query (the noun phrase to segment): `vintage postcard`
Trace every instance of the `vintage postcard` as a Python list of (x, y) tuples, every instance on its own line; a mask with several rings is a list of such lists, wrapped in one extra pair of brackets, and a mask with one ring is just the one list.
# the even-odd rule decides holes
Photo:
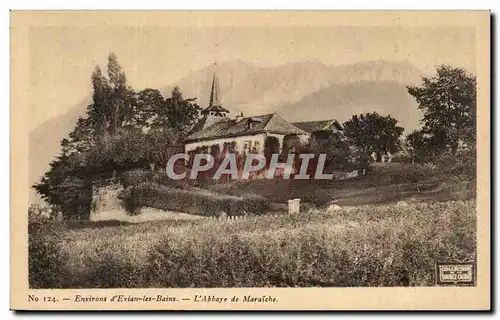
[(490, 13), (486, 11), (11, 11), (11, 308), (17, 310), (490, 310)]

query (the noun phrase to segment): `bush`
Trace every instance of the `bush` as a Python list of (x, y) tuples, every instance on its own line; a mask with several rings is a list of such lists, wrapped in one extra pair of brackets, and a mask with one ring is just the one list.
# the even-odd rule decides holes
[(98, 260), (92, 261), (82, 273), (75, 276), (75, 279), (71, 280), (73, 287), (84, 288), (141, 288), (144, 283), (142, 279), (145, 273), (142, 269), (143, 265), (136, 263), (134, 263), (125, 257), (120, 257), (113, 253), (107, 251), (100, 254)]
[(408, 154), (403, 152), (398, 152), (392, 156), (392, 160), (390, 160), (394, 163), (412, 163), (413, 159), (412, 159), (411, 155)]
[(28, 210), (28, 220), (30, 224), (42, 224), (47, 223), (51, 221), (57, 221), (62, 220), (62, 214), (58, 207), (51, 205), (47, 205), (41, 206), (37, 204), (31, 204)]
[(264, 214), (269, 208), (269, 201), (265, 198), (261, 196), (257, 195), (245, 195), (240, 199), (230, 198), (229, 203), (229, 210), (228, 212), (230, 216), (239, 216), (247, 214)]
[[(196, 181), (188, 178), (177, 180), (174, 180), (169, 177), (168, 176), (165, 172), (161, 171), (158, 171), (154, 173), (153, 178), (153, 182), (154, 182), (161, 185), (168, 186), (176, 188), (185, 189), (191, 187), (194, 183)], [(189, 175), (189, 169), (187, 169), (186, 168), (187, 172), (186, 176), (188, 177)]]
[(135, 215), (139, 214), (141, 206), (141, 199), (139, 199), (139, 194), (135, 191), (135, 187), (133, 186), (128, 186), (121, 191), (120, 191), (118, 195), (118, 199), (121, 200), (124, 206), (126, 211), (131, 215)]
[(412, 165), (407, 168), (404, 172), (401, 178), (404, 182), (407, 182), (415, 184), (416, 190), (420, 193), (420, 187), (421, 183), (431, 177), (435, 177), (437, 173), (435, 169), (431, 166), (421, 165)]
[(64, 286), (64, 278), (65, 271), (63, 267), (67, 257), (61, 252), (60, 245), (56, 238), (54, 236), (44, 232), (36, 231), (29, 234), (28, 239), (29, 284), (30, 288), (36, 289), (41, 288), (60, 288)]
[(153, 183), (142, 183), (135, 186), (130, 186), (120, 193), (119, 198), (124, 202), (125, 206), (129, 212), (133, 212), (142, 207), (149, 207), (169, 211), (176, 211), (205, 216), (214, 216), (223, 211), (232, 216), (244, 215), (248, 213), (261, 213), (268, 208), (269, 202), (265, 198), (251, 195), (242, 197), (229, 196), (194, 188), (187, 190), (173, 188)]
[(151, 181), (152, 179), (152, 174), (150, 171), (141, 169), (137, 169), (135, 170), (131, 170), (123, 173), (121, 179), (121, 181), (124, 187), (132, 186), (145, 182)]
[(471, 180), (475, 180), (476, 176), (476, 169), (477, 167), (475, 150), (464, 150), (458, 152), (455, 156), (450, 153), (446, 153), (442, 155), (435, 161), (437, 165), (442, 172), (459, 176), (463, 176)]
[(29, 224), (40, 224), (44, 223), (50, 219), (50, 212), (46, 209), (48, 208), (35, 204), (31, 204), (28, 210), (28, 220)]
[(394, 184), (404, 184), (411, 183), (415, 184), (417, 189), (419, 188), (419, 183), (420, 183), (431, 178), (436, 178), (440, 172), (436, 168), (430, 165), (395, 163), (385, 163), (372, 166), (372, 170), (368, 173), (373, 187), (376, 187)]

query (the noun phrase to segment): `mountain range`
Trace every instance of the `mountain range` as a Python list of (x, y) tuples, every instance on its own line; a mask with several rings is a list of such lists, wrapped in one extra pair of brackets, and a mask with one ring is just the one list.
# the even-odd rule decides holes
[[(331, 66), (315, 61), (294, 62), (272, 67), (264, 67), (244, 61), (238, 60), (219, 63), (216, 70), (219, 80), (222, 105), (234, 116), (242, 112), (247, 116), (275, 112), (288, 121), (303, 121), (333, 119), (343, 122), (354, 114), (376, 111), (383, 115), (389, 114), (398, 120), (407, 132), (419, 126), (421, 114), (414, 99), (407, 92), (406, 85), (417, 85), (421, 83), (422, 72), (409, 62), (376, 60), (346, 65)], [(77, 105), (70, 107), (63, 115), (47, 120), (29, 133), (29, 184), (37, 182), (48, 168), (50, 162), (60, 151), (60, 142), (73, 129), (78, 117), (85, 115), (87, 106), (91, 101), (90, 96)], [(190, 72), (184, 77), (160, 90), (167, 97), (175, 85), (179, 86), (185, 98), (196, 97), (199, 105), (204, 108), (208, 103), (214, 70), (214, 66), (210, 65), (200, 70)], [(30, 201), (36, 203), (38, 196), (30, 189)]]
[[(283, 109), (283, 105), (303, 104), (299, 102), (303, 99), (309, 100), (323, 89), (338, 87), (352, 91), (363, 90), (364, 86), (358, 87), (357, 83), (373, 84), (374, 87), (380, 86), (385, 87), (391, 83), (395, 86), (399, 85), (398, 91), (403, 91), (407, 95), (405, 85), (420, 85), (422, 72), (410, 63), (378, 60), (358, 63), (349, 65), (329, 66), (316, 61), (307, 61), (291, 63), (273, 67), (261, 67), (254, 64), (242, 61), (231, 61), (217, 65), (217, 71), (222, 99), (222, 105), (231, 111), (233, 115), (243, 112), (249, 116), (281, 110), (281, 116), (288, 120), (316, 120), (310, 117), (311, 108), (320, 108), (328, 113), (320, 115), (318, 119), (325, 117), (337, 118), (337, 110), (336, 106), (308, 105), (301, 114), (297, 114), (294, 118), (287, 119), (287, 112)], [(208, 104), (214, 67), (210, 66), (203, 69), (190, 73), (172, 85), (164, 88), (163, 92), (168, 95), (174, 85), (178, 85), (186, 97), (197, 97), (199, 105), (204, 106)], [(350, 104), (358, 108), (357, 101), (352, 101), (353, 96), (337, 97), (342, 104), (342, 108)], [(379, 97), (371, 95), (365, 99), (376, 107), (379, 103)], [(362, 96), (366, 94), (362, 91), (358, 91), (357, 95)], [(371, 109), (359, 108), (364, 111)], [(391, 101), (397, 103), (400, 101)]]

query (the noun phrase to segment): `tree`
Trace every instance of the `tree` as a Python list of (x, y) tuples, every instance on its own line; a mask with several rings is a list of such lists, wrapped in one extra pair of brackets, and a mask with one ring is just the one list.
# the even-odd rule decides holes
[(184, 99), (180, 90), (176, 85), (173, 90), (170, 98), (166, 99), (165, 117), (167, 126), (175, 130), (183, 137), (190, 131), (198, 119), (200, 107), (195, 102), (194, 104), (195, 98)]
[[(308, 173), (312, 172), (314, 174), (318, 163), (319, 155), (324, 153), (326, 156), (325, 167), (330, 170), (337, 169), (345, 169), (351, 166), (350, 165), (349, 159), (351, 151), (344, 135), (338, 132), (326, 131), (321, 130), (312, 133), (309, 139), (305, 145), (299, 147), (300, 149), (300, 153), (313, 154), (316, 156), (309, 161)], [(302, 163), (303, 162), (297, 159), (295, 166), (298, 171)]]
[[(50, 164), (50, 168), (41, 179), (40, 183), (34, 185), (35, 190), (51, 205), (59, 207), (64, 217), (68, 219), (85, 219), (89, 217), (94, 174), (111, 162), (106, 159), (107, 153), (96, 154), (96, 150), (106, 150), (106, 140), (115, 135), (125, 124), (130, 123), (134, 105), (134, 94), (132, 89), (126, 85), (126, 77), (119, 64), (115, 54), (111, 53), (108, 58), (108, 80), (103, 74), (99, 66), (95, 67), (91, 77), (93, 89), (92, 102), (87, 108), (87, 112), (85, 116), (78, 119), (74, 129), (70, 132), (69, 137), (61, 140), (61, 154)], [(125, 148), (117, 151), (122, 157), (118, 157), (113, 161), (124, 162), (122, 158), (130, 154), (122, 150), (130, 150)]]
[(393, 118), (389, 115), (385, 117), (375, 112), (359, 115), (355, 115), (343, 124), (344, 129), (344, 133), (351, 145), (357, 148), (364, 158), (375, 151), (377, 161), (381, 161), (382, 155), (389, 153), (396, 153), (400, 147), (399, 143), (399, 139), (405, 129), (397, 125), (397, 120)]
[(153, 128), (146, 134), (147, 154), (147, 160), (150, 164), (150, 168), (165, 168), (166, 165), (170, 157), (173, 156), (172, 152), (177, 153), (177, 152), (168, 149), (169, 146), (176, 145), (180, 144), (179, 135), (171, 129), (167, 129)]
[(194, 99), (183, 99), (180, 89), (175, 87), (170, 98), (165, 99), (158, 90), (149, 88), (137, 93), (127, 84), (126, 76), (114, 52), (108, 55), (107, 78), (102, 72), (99, 66), (95, 67), (91, 77), (93, 89), (92, 103), (88, 106), (86, 115), (78, 119), (76, 125), (67, 138), (61, 140), (61, 154), (50, 165), (50, 169), (43, 177), (39, 183), (33, 186), (40, 195), (50, 204), (59, 207), (66, 219), (85, 219), (89, 217), (92, 195), (92, 187), (96, 179), (108, 178), (114, 173), (123, 173), (129, 170), (151, 168), (157, 165), (165, 166), (172, 145), (179, 144), (191, 129), (197, 119), (199, 107), (194, 103)]
[(287, 158), (288, 154), (292, 152), (296, 153), (298, 146), (299, 148), (300, 140), (297, 134), (289, 134), (284, 136), (283, 141), (282, 154), (284, 158)]
[(280, 143), (278, 138), (273, 136), (267, 136), (264, 142), (264, 155), (266, 159), (266, 168), (268, 168), (273, 154), (278, 154), (280, 150)]
[(109, 178), (113, 172), (121, 173), (131, 169), (146, 168), (149, 166), (148, 151), (148, 145), (145, 133), (138, 129), (133, 128), (121, 129), (120, 134), (108, 135), (103, 138), (103, 143), (84, 154), (86, 175), (98, 178)]
[(476, 77), (469, 74), (463, 69), (459, 68), (455, 68), (445, 65), (437, 66), (437, 75), (433, 77), (422, 77), (422, 86), (418, 87), (408, 86), (407, 89), (410, 95), (414, 96), (424, 114), (422, 122), (423, 126), (423, 132), (429, 135), (432, 142), (433, 154), (440, 153), (444, 151), (450, 151), (455, 154), (460, 144), (465, 143), (471, 148), (475, 148), (476, 118)]
[(64, 139), (61, 141), (62, 153), (67, 154), (86, 152), (95, 146), (99, 138), (103, 136), (108, 131), (108, 124), (110, 116), (109, 101), (110, 91), (108, 81), (103, 75), (99, 66), (96, 66), (91, 76), (91, 80), (93, 88), (93, 96), (92, 103), (87, 106), (87, 114), (83, 117), (79, 117), (74, 129), (69, 133), (69, 139)]
[(111, 116), (111, 111), (109, 103), (111, 94), (108, 80), (104, 76), (99, 66), (97, 64), (91, 77), (93, 88), (93, 99), (92, 104), (88, 106), (88, 112), (87, 110), (88, 118), (93, 124), (93, 128), (98, 135), (103, 135), (107, 128), (107, 124)]
[(426, 134), (421, 130), (414, 130), (405, 137), (403, 144), (405, 149), (410, 157), (411, 157), (412, 163), (420, 163), (429, 161), (432, 157), (433, 146), (435, 143), (433, 138)]
[(279, 139), (273, 136), (267, 136), (264, 142), (264, 154), (270, 154), (270, 155), (279, 153), (280, 148), (280, 144)]
[(108, 103), (110, 107), (109, 122), (109, 133), (112, 134), (116, 133), (119, 129), (125, 126), (131, 126), (136, 104), (134, 91), (131, 87), (127, 85), (126, 75), (123, 71), (121, 66), (118, 62), (116, 54), (110, 53), (108, 57), (108, 65), (107, 65), (109, 80), (109, 99)]
[(92, 188), (91, 181), (81, 177), (85, 177), (84, 169), (81, 155), (77, 153), (69, 154), (62, 153), (55, 161), (51, 162), (49, 171), (45, 173), (40, 182), (33, 186), (39, 195), (51, 205), (60, 208), (61, 212), (66, 219), (77, 219), (88, 218), (90, 211), (90, 203), (92, 196)]
[(166, 102), (159, 90), (147, 88), (136, 94), (136, 103), (135, 112), (132, 118), (132, 124), (134, 127), (141, 128), (146, 132), (152, 129), (163, 129), (167, 126), (166, 121)]
[(345, 169), (350, 166), (349, 159), (350, 151), (349, 146), (343, 134), (336, 132), (328, 132), (328, 135), (323, 139), (319, 139), (319, 147), (320, 153), (326, 153), (326, 163), (328, 169)]

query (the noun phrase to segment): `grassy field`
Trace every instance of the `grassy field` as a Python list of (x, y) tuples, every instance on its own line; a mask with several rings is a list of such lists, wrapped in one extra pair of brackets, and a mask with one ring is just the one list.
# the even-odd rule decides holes
[(185, 220), (180, 219), (133, 224), (110, 225), (82, 224), (78, 226), (52, 225), (33, 232), (30, 237), (30, 287), (98, 288), (121, 287), (138, 288), (157, 287), (283, 287), (330, 286), (334, 287), (353, 286), (435, 286), (435, 263), (439, 261), (473, 261), (476, 254), (475, 200), (460, 200), (433, 203), (416, 202), (404, 207), (396, 207), (392, 204), (375, 204), (352, 207), (344, 206), (342, 210), (330, 213), (320, 209), (296, 215), (262, 216), (223, 221), (209, 218)]

